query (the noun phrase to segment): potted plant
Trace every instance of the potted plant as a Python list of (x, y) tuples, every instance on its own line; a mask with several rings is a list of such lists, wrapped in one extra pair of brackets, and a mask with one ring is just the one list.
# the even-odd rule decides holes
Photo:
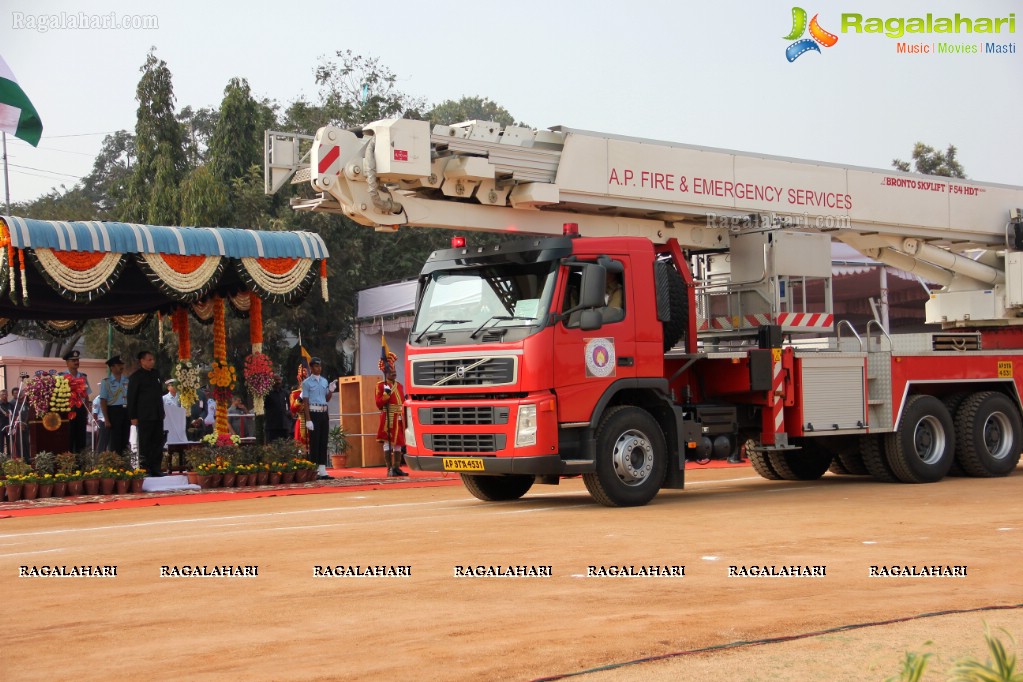
[(22, 500), (34, 500), (38, 498), (39, 484), (39, 477), (30, 469), (28, 472), (20, 477), (23, 485), (22, 492)]
[(8, 502), (17, 502), (21, 500), (23, 488), (22, 476), (17, 475), (8, 475), (4, 482), (4, 486), (6, 494), (6, 498)]
[(279, 485), (282, 481), (283, 474), (286, 464), (279, 460), (274, 460), (268, 464), (269, 468), (269, 485)]
[(347, 455), (350, 445), (348, 439), (348, 434), (342, 425), (339, 424), (331, 429), (328, 436), (328, 447), (330, 451), (332, 468), (337, 469), (347, 467)]
[(82, 477), (83, 488), (86, 495), (98, 495), (100, 490), (100, 480), (104, 474), (98, 469), (91, 469), (84, 473)]
[(38, 494), (39, 498), (46, 498), (54, 495), (55, 481), (54, 474), (48, 473), (41, 474), (37, 472), (37, 476), (39, 480), (39, 489)]
[(136, 494), (143, 492), (143, 485), (146, 473), (145, 470), (137, 468), (131, 471), (131, 482), (130, 489), (131, 493)]
[(67, 475), (63, 473), (57, 473), (52, 477), (54, 478), (52, 495), (55, 497), (64, 497), (67, 493)]
[(7, 494), (7, 498), (9, 502), (19, 501), (22, 497), (23, 489), (26, 482), (32, 471), (31, 465), (19, 459), (9, 459), (3, 462), (2, 468), (7, 480), (4, 483)]

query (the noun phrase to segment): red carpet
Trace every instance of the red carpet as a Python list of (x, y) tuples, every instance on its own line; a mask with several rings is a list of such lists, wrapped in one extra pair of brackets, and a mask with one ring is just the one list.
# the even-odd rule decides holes
[[(104, 495), (38, 499), (13, 503), (0, 503), (0, 519), (5, 518), (168, 505), (191, 504), (282, 496), (350, 492), (382, 489), (428, 487), (460, 485), (460, 477), (455, 473), (409, 471), (410, 476), (402, 478), (387, 478), (383, 467), (369, 468), (333, 469), (328, 470), (335, 480), (288, 485), (206, 489), (194, 491), (174, 491), (163, 493), (143, 493), (131, 495)], [(730, 464), (721, 460), (713, 460), (705, 464), (688, 462), (686, 469), (748, 467), (750, 463)]]

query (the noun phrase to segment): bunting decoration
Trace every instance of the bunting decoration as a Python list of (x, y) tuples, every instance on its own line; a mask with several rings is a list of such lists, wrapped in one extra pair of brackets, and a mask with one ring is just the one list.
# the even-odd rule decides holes
[(251, 307), (250, 296), (251, 292), (243, 291), (234, 294), (230, 294), (225, 298), (239, 319), (248, 319)]
[(110, 324), (121, 333), (129, 335), (139, 335), (144, 329), (148, 327), (153, 317), (153, 313), (141, 313), (139, 314), (115, 316), (107, 319)]
[(313, 260), (298, 258), (240, 258), (237, 272), (250, 289), (260, 295), (263, 299), (290, 304), (307, 296), (316, 277), (316, 272), (313, 268)]
[(223, 273), (222, 259), (218, 256), (182, 255), (159, 253), (141, 253), (139, 257), (139, 266), (148, 273), (151, 281), (170, 298), (184, 302), (197, 300), (206, 296), (218, 283)]
[[(0, 298), (0, 317), (19, 319), (46, 317), (57, 320), (79, 319), (108, 319), (115, 316), (172, 311), (181, 303), (201, 305), (191, 312), (203, 323), (212, 320), (201, 303), (215, 294), (227, 298), (234, 310), (244, 318), (248, 312), (250, 290), (266, 300), (295, 306), (309, 294), (318, 274), (325, 283), (327, 251), (320, 236), (305, 232), (247, 230), (231, 228), (177, 227), (91, 221), (48, 221), (0, 215)], [(22, 314), (20, 308), (27, 306), (31, 287), (32, 312)]]
[(36, 266), (53, 289), (64, 298), (77, 302), (88, 301), (101, 296), (109, 292), (118, 279), (123, 269), (124, 261), (124, 254), (77, 251), (57, 251), (46, 248), (37, 248), (30, 252)]
[(208, 326), (214, 322), (214, 306), (211, 298), (206, 300), (192, 303), (189, 308), (193, 318), (201, 324)]
[(56, 338), (67, 338), (81, 331), (85, 327), (86, 320), (37, 320), (36, 323), (43, 331)]

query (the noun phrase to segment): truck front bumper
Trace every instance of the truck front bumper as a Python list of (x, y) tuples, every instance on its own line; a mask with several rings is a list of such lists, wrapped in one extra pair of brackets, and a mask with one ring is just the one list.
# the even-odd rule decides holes
[(557, 455), (513, 457), (468, 457), (414, 456), (406, 454), (405, 461), (411, 469), (419, 471), (481, 474), (559, 475), (565, 473), (565, 462)]

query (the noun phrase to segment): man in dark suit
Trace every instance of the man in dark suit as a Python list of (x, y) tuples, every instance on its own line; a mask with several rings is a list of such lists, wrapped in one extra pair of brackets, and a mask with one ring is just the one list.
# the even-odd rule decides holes
[(140, 367), (129, 377), (127, 396), (128, 417), (131, 424), (137, 426), (139, 459), (148, 476), (162, 476), (162, 462), (164, 435), (163, 423), (164, 421), (163, 384), (155, 367), (155, 357), (151, 351), (143, 351), (138, 354)]

